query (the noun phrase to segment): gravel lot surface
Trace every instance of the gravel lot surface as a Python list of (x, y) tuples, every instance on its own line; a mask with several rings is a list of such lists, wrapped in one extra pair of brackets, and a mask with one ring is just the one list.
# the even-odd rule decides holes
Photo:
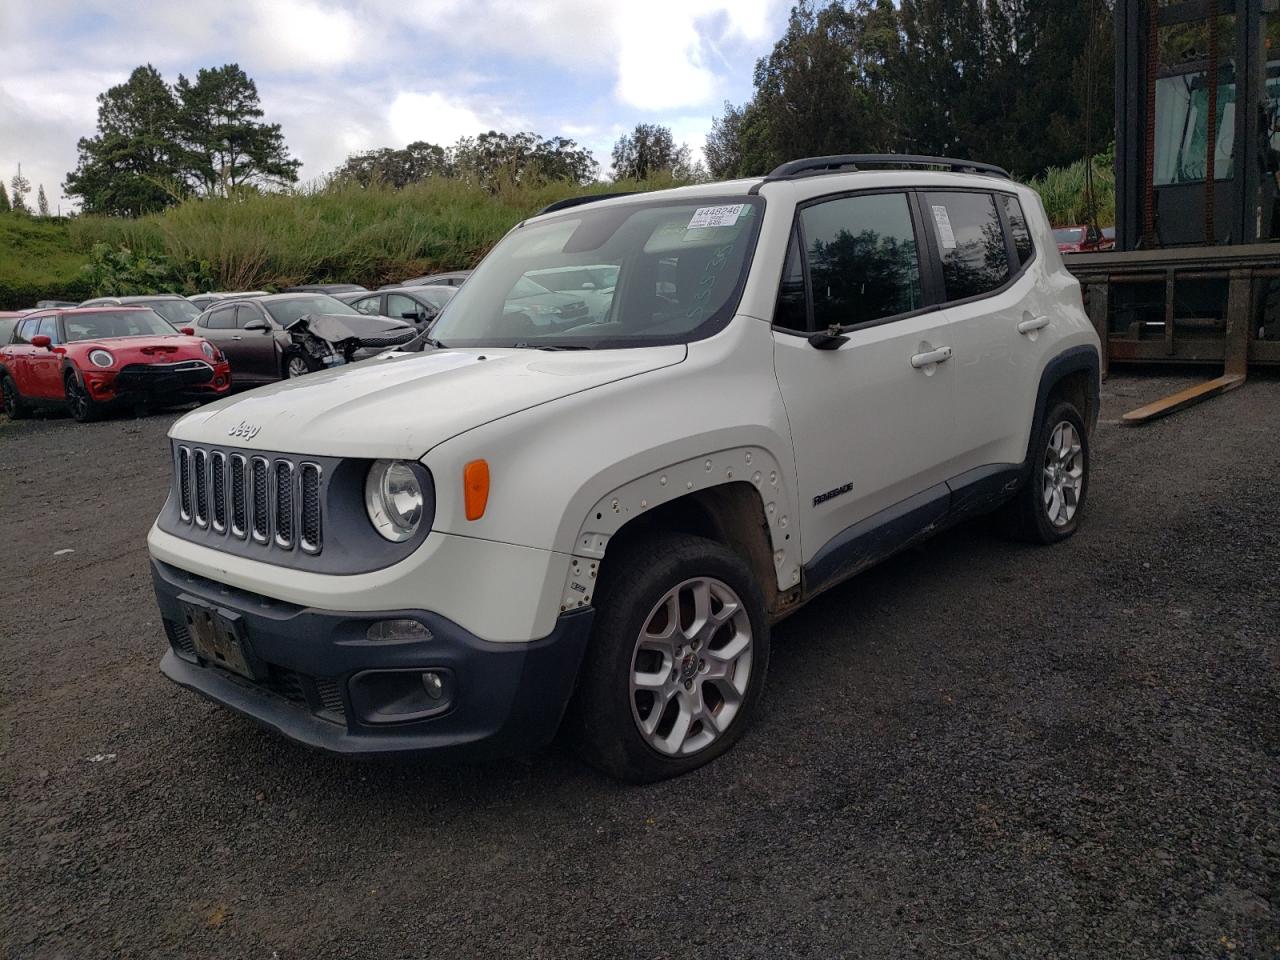
[(1277, 957), (1280, 943), (1280, 380), (1256, 377), (1244, 389), (1140, 430), (1117, 427), (1119, 413), (1190, 382), (1187, 377), (1118, 375), (1105, 384), (1090, 503), (1080, 535), (1054, 549), (1010, 545), (981, 523), (960, 528), (835, 590), (779, 626), (764, 711), (753, 731), (721, 762), (676, 781), (640, 789), (609, 783), (555, 748), (540, 757), (473, 768), (348, 763), (292, 745), (162, 679), (156, 666), (165, 645), (151, 595), (143, 537), (166, 492), (168, 414), (82, 426), (61, 417), (0, 425), (0, 624), (4, 776), (0, 953), (11, 958), (218, 957), (238, 958), (745, 957)]

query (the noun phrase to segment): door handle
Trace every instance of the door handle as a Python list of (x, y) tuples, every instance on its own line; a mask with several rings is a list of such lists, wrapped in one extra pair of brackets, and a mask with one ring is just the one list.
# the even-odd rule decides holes
[(239, 341), (243, 339), (242, 336), (238, 335), (234, 335), (230, 338), (235, 341)]
[(1039, 330), (1049, 325), (1051, 321), (1047, 314), (1033, 318), (1026, 319), (1017, 324), (1017, 329), (1020, 334), (1026, 335)]
[(934, 364), (942, 363), (951, 358), (952, 354), (952, 348), (945, 346), (930, 351), (913, 355), (910, 359), (911, 367), (918, 369)]

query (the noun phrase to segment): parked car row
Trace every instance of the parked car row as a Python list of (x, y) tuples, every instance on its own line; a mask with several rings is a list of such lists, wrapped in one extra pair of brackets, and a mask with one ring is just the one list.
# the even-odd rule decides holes
[[(93, 420), (114, 406), (143, 403), (201, 402), (217, 398), (236, 386), (254, 386), (364, 359), (407, 344), (427, 330), (471, 271), (419, 277), (375, 291), (350, 283), (297, 285), (275, 295), (262, 290), (209, 292), (187, 297), (171, 294), (96, 297), (77, 305), (66, 301), (41, 301), (34, 310), (0, 312), (0, 409), (17, 420), (42, 407), (65, 407), (80, 421)], [(532, 282), (525, 306), (531, 316), (569, 317), (579, 305)]]

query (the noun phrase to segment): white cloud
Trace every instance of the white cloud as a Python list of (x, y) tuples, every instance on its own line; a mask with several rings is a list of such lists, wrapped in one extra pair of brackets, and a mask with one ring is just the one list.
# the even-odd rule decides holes
[(358, 19), (348, 11), (303, 0), (272, 0), (257, 7), (253, 24), (248, 33), (253, 49), (259, 57), (272, 63), (274, 69), (283, 72), (312, 72), (318, 67), (333, 67), (367, 56), (366, 32)]
[(389, 127), (395, 144), (402, 145), (419, 140), (423, 140), (440, 145), (451, 145), (463, 136), (473, 136), (491, 129), (507, 129), (508, 125), (502, 117), (494, 115), (483, 116), (463, 103), (452, 101), (438, 91), (426, 92), (401, 91), (393, 100), (387, 114)]

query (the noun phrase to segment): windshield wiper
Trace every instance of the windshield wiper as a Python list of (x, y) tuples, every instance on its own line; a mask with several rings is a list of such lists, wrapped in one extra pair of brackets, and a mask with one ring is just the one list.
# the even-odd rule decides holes
[(586, 345), (570, 344), (530, 344), (525, 342), (515, 344), (515, 348), (530, 348), (545, 351), (575, 351), (592, 349)]

